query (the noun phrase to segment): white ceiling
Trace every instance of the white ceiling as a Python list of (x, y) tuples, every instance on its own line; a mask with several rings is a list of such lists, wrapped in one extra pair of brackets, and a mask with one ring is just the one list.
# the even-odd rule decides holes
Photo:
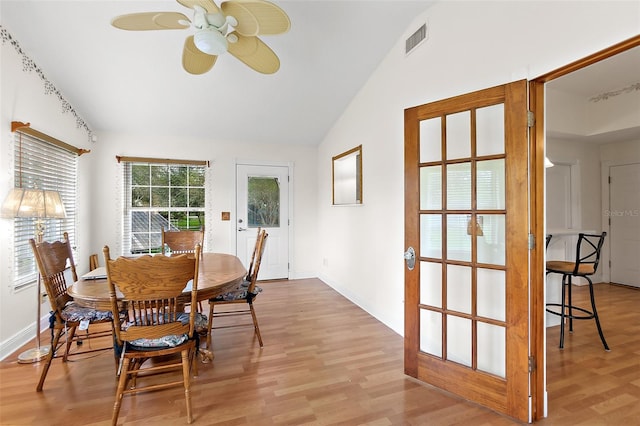
[(613, 92), (630, 86), (634, 84), (640, 83), (640, 46), (626, 51), (609, 58), (556, 79), (548, 83), (548, 87), (557, 90), (583, 96), (588, 99), (609, 92)]
[(264, 143), (318, 144), (358, 91), (416, 16), (435, 2), (427, 0), (400, 1), (360, 0), (323, 1), (293, 0), (273, 1), (289, 14), (292, 23), (291, 30), (285, 34), (261, 37), (281, 59), (281, 68), (275, 75), (263, 75), (252, 70), (228, 54), (221, 55), (211, 72), (197, 76), (186, 73), (181, 66), (182, 46), (191, 30), (149, 31), (132, 32), (115, 29), (109, 23), (117, 15), (147, 11), (176, 11), (191, 16), (190, 10), (173, 0), (102, 1), (54, 0), (0, 0), (0, 22), (97, 135), (105, 131), (181, 135), (196, 138)]
[[(577, 99), (581, 99), (585, 105), (595, 99), (618, 94), (627, 95), (640, 89), (640, 47), (636, 47), (551, 81), (547, 85), (547, 89), (554, 89), (548, 91), (546, 101), (547, 105), (554, 102), (554, 91), (570, 93)], [(635, 126), (608, 132), (588, 135), (583, 135), (559, 133), (547, 128), (547, 135), (559, 138), (597, 144), (623, 141), (636, 139), (640, 140), (640, 126)], [(639, 118), (635, 121), (640, 122), (640, 104), (635, 114)], [(628, 112), (621, 112), (622, 116), (629, 115)]]
[[(414, 19), (436, 1), (429, 0), (320, 0), (283, 0), (274, 2), (285, 10), (293, 23), (287, 34), (260, 37), (280, 56), (281, 70), (272, 75), (259, 74), (227, 54), (220, 57), (211, 72), (198, 76), (190, 75), (181, 68), (182, 43), (192, 30), (152, 31), (131, 32), (115, 29), (110, 24), (111, 18), (124, 14), (147, 11), (178, 11), (190, 16), (190, 10), (173, 0), (0, 0), (0, 22), (98, 136), (103, 132), (123, 132), (135, 134), (165, 134), (205, 139), (265, 143), (318, 144), (388, 52), (397, 42)], [(620, 89), (640, 80), (640, 47), (550, 82), (548, 87), (589, 97)]]

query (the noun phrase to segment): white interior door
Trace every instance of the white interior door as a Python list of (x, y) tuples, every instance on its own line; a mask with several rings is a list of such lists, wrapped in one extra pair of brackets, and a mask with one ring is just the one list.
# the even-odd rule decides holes
[(257, 228), (261, 227), (267, 231), (268, 235), (266, 246), (260, 268), (258, 279), (262, 280), (271, 279), (288, 279), (289, 249), (288, 227), (289, 221), (289, 169), (285, 166), (255, 165), (237, 164), (237, 183), (236, 254), (247, 267), (254, 247), (257, 233)]
[(610, 167), (610, 234), (609, 238), (610, 246), (611, 273), (610, 280), (616, 283), (640, 287), (640, 163)]

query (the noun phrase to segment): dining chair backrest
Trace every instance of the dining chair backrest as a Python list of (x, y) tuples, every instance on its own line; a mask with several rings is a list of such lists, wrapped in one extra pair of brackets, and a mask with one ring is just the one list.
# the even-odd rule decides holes
[(188, 253), (194, 253), (194, 248), (198, 243), (202, 248), (204, 241), (204, 228), (202, 227), (198, 230), (189, 230), (167, 231), (163, 228), (162, 231), (162, 253), (164, 254), (171, 253), (172, 255)]
[(98, 268), (99, 267), (98, 254), (94, 253), (95, 254), (91, 254), (89, 258), (89, 270), (92, 271)]
[[(191, 297), (189, 302), (194, 306), (197, 302), (198, 268), (201, 246), (197, 244), (192, 255), (185, 254), (176, 256), (148, 255), (136, 258), (119, 257), (111, 260), (108, 245), (103, 248), (109, 289), (111, 308), (114, 315), (114, 326), (118, 345), (138, 339), (156, 339), (164, 336), (186, 334), (193, 338), (196, 310), (189, 312), (189, 323), (185, 324), (178, 318), (183, 312), (184, 303), (178, 299), (188, 283), (191, 282)], [(123, 300), (118, 300), (118, 291), (122, 296)], [(124, 318), (117, 314), (124, 312)]]
[[(214, 327), (213, 317), (228, 317), (232, 316), (250, 314), (252, 318), (252, 324), (261, 348), (263, 343), (256, 314), (254, 308), (253, 301), (263, 289), (256, 285), (268, 235), (265, 230), (260, 230), (258, 233), (250, 267), (250, 272), (245, 281), (236, 289), (223, 294), (209, 300), (209, 305), (208, 330), (206, 347), (209, 352), (212, 347), (212, 332), (214, 328), (221, 328), (236, 327), (249, 325), (244, 323)], [(229, 304), (248, 304), (248, 309), (236, 309), (229, 311), (215, 312), (215, 306), (231, 305)]]
[(581, 233), (578, 235), (578, 239), (576, 247), (576, 260), (573, 275), (593, 275), (597, 270), (599, 263), (601, 254), (601, 250), (606, 236), (606, 232), (602, 232), (601, 234), (591, 234)]
[(265, 233), (264, 232), (261, 227), (257, 227), (256, 239), (253, 250), (247, 270), (247, 274), (245, 279), (246, 281), (250, 281), (254, 264), (259, 242), (261, 238), (262, 238), (261, 233)]
[[(71, 284), (78, 281), (76, 269), (68, 234), (64, 232), (62, 241), (36, 243), (34, 239), (29, 240), (40, 274), (40, 279), (37, 285), (43, 282), (51, 307), (51, 314), (49, 318), (49, 326), (51, 333), (51, 341), (49, 351), (43, 361), (38, 384), (36, 390), (41, 392), (54, 356), (62, 356), (58, 350), (63, 336), (65, 349), (62, 355), (63, 362), (67, 362), (68, 358), (75, 355), (83, 356), (88, 353), (111, 349), (111, 331), (106, 328), (91, 330), (92, 326), (101, 323), (112, 323), (112, 313), (78, 305), (68, 293), (67, 277), (72, 280)], [(82, 342), (95, 338), (110, 336), (107, 345), (96, 345), (88, 344), (79, 349)], [(71, 351), (73, 341), (77, 343), (77, 350)], [(87, 331), (81, 334), (75, 332), (81, 329)]]
[(254, 294), (254, 291), (258, 277), (260, 267), (262, 259), (266, 246), (266, 242), (268, 235), (265, 230), (262, 230), (258, 235), (256, 243), (256, 247), (254, 251), (254, 255), (252, 258), (252, 262), (250, 266), (251, 269), (249, 274), (251, 274), (247, 276), (247, 281), (249, 282), (248, 289), (248, 294)]
[(78, 278), (73, 257), (71, 246), (68, 239), (68, 233), (64, 232), (62, 241), (49, 242), (45, 241), (38, 243), (33, 239), (28, 240), (32, 248), (41, 278), (50, 301), (51, 307), (55, 314), (60, 315), (66, 304), (72, 300), (67, 291), (67, 283), (66, 272), (69, 268), (71, 275), (71, 279), (75, 282)]

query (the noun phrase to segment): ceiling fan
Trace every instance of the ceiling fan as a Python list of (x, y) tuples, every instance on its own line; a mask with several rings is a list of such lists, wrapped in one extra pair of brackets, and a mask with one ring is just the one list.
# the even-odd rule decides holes
[(280, 68), (280, 61), (276, 54), (257, 36), (286, 33), (290, 27), (289, 16), (280, 8), (267, 0), (233, 0), (222, 2), (219, 8), (212, 0), (176, 0), (182, 5), (193, 10), (193, 20), (178, 12), (144, 12), (118, 16), (110, 22), (116, 28), (135, 31), (184, 29), (194, 27), (194, 34), (187, 37), (183, 48), (182, 63), (184, 69), (191, 74), (203, 74), (210, 70), (216, 62), (218, 55), (228, 52), (254, 70), (264, 74), (273, 74)]

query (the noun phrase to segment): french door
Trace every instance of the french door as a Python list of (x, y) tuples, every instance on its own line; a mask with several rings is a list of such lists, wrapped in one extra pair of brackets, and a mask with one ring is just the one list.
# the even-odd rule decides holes
[(520, 81), (416, 107), (405, 110), (405, 232), (407, 267), (405, 271), (405, 373), (409, 375), (524, 422), (529, 421), (529, 271), (527, 82)]

